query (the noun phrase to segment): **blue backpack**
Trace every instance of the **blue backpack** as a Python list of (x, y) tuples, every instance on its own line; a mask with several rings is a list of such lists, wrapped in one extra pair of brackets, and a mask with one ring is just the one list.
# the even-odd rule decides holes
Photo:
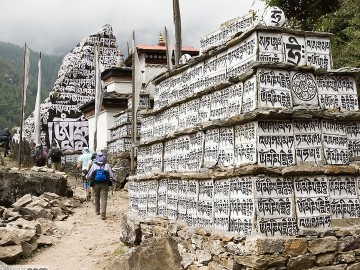
[(109, 179), (109, 172), (103, 168), (105, 167), (103, 166), (98, 169), (94, 171), (94, 183), (107, 183)]

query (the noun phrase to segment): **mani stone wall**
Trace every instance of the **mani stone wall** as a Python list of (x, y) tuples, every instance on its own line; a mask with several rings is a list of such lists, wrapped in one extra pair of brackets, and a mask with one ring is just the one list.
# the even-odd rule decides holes
[[(95, 95), (95, 84), (94, 49), (96, 44), (99, 44), (100, 50), (100, 61), (106, 69), (117, 65), (117, 44), (111, 25), (105, 25), (97, 32), (85, 38), (69, 53), (65, 57), (58, 73), (58, 78), (55, 83), (53, 90), (41, 105), (41, 139), (44, 144), (49, 146), (54, 139), (62, 150), (70, 152), (77, 151), (81, 151), (83, 147), (89, 147), (88, 140), (89, 130), (88, 123), (79, 108), (84, 104), (94, 99)], [(24, 126), (24, 137), (31, 141), (33, 140), (34, 122), (33, 114), (26, 119)], [(76, 156), (66, 155), (66, 162), (71, 162), (76, 159)]]
[[(121, 221), (120, 239), (125, 243), (133, 247), (132, 252), (121, 261), (108, 269), (162, 269), (159, 265), (166, 266), (164, 269), (211, 270), (286, 270), (356, 270), (360, 269), (360, 234), (359, 226), (348, 228), (330, 228), (322, 231), (310, 230), (304, 230), (296, 236), (278, 237), (261, 237), (245, 236), (238, 234), (211, 229), (207, 229), (196, 227), (189, 227), (174, 221), (157, 218), (139, 218), (135, 213), (126, 213)], [(173, 247), (170, 251), (168, 246)]]
[(358, 166), (355, 162), (359, 155), (360, 117), (354, 70), (332, 70), (330, 33), (296, 31), (278, 27), (267, 27), (257, 24), (222, 45), (209, 51), (172, 71), (159, 75), (155, 80), (154, 110), (143, 114), (137, 158), (137, 173), (129, 184), (130, 209), (142, 217), (162, 217), (181, 222), (193, 227), (197, 226), (224, 230), (245, 235), (284, 236), (294, 236), (308, 229), (328, 229), (337, 219), (351, 219), (360, 217)]

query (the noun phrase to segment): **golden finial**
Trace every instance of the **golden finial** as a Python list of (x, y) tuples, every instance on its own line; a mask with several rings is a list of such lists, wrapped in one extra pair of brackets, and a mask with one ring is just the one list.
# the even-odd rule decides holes
[(159, 37), (159, 41), (158, 45), (161, 46), (165, 46), (165, 43), (163, 39), (162, 33), (160, 31)]

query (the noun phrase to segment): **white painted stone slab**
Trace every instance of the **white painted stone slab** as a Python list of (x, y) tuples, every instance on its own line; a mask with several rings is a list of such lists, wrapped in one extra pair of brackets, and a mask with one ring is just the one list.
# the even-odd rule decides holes
[(331, 225), (331, 217), (330, 215), (326, 215), (324, 216), (318, 216), (302, 217), (298, 217), (298, 223), (299, 229), (322, 229), (329, 228)]
[(256, 199), (255, 201), (257, 217), (259, 218), (264, 217), (272, 218), (277, 217), (295, 217), (295, 206), (294, 202), (293, 197), (261, 197)]
[(329, 189), (328, 177), (325, 175), (320, 175), (316, 176), (302, 176), (294, 177), (294, 184), (295, 196), (304, 198), (305, 197), (328, 197), (330, 196)]
[(332, 219), (354, 218), (359, 218), (360, 216), (360, 204), (359, 199), (358, 197), (355, 197), (351, 198), (345, 198), (331, 199), (330, 205), (331, 209)]
[(248, 235), (252, 234), (255, 230), (255, 224), (254, 219), (248, 218), (242, 218), (230, 217), (229, 227), (229, 231), (235, 233), (242, 235)]
[(257, 228), (258, 233), (264, 235), (268, 237), (285, 236), (292, 236), (297, 234), (298, 233), (298, 229), (297, 222), (296, 218), (260, 218), (257, 222)]
[(232, 117), (241, 114), (243, 88), (243, 84), (242, 82), (233, 85), (228, 88), (229, 90), (228, 100), (227, 113), (226, 112), (227, 117)]
[(292, 122), (288, 121), (276, 121), (258, 121), (258, 138), (257, 142), (258, 156), (258, 164), (260, 165), (274, 167), (283, 167), (290, 166), (295, 164), (295, 151), (293, 130), (293, 126)]
[(273, 176), (256, 176), (255, 179), (255, 194), (256, 198), (263, 197), (281, 198), (284, 197), (292, 197), (294, 193), (293, 181), (292, 177), (287, 177), (281, 176), (277, 177)]
[(357, 183), (357, 178), (354, 176), (347, 175), (349, 176), (340, 175), (342, 176), (328, 176), (330, 198), (332, 199), (339, 198), (343, 199), (344, 198), (357, 198), (358, 196)]
[(298, 105), (317, 106), (319, 105), (318, 100), (317, 90), (315, 77), (312, 73), (306, 72), (290, 72), (291, 80), (291, 90), (293, 102), (293, 106)]
[(256, 109), (258, 105), (257, 104), (258, 100), (257, 89), (258, 89), (257, 78), (258, 77), (254, 76), (244, 82), (243, 94), (242, 107), (242, 113), (246, 113), (252, 111)]
[(298, 66), (302, 66), (307, 64), (305, 50), (305, 38), (300, 36), (288, 35), (284, 34), (283, 37), (284, 50), (285, 58), (285, 62), (293, 64)]
[(348, 123), (346, 129), (346, 131), (348, 142), (349, 156), (352, 157), (356, 157), (360, 156), (360, 122), (355, 122), (351, 123)]
[(230, 178), (230, 198), (234, 199), (241, 198), (254, 198), (255, 194), (254, 189), (255, 188), (254, 181), (254, 176), (240, 176), (242, 177), (238, 177)]
[(330, 215), (330, 198), (328, 197), (323, 196), (311, 197), (303, 197), (297, 196), (296, 199), (296, 204), (297, 216), (299, 217), (303, 217), (326, 216)]

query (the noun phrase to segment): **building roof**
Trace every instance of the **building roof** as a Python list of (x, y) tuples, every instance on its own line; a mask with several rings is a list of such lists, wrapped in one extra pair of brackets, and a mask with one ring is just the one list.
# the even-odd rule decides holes
[[(136, 45), (136, 48), (139, 50), (158, 51), (166, 51), (166, 46), (156, 45), (143, 45), (139, 44), (141, 45)], [(199, 49), (197, 49), (193, 47), (186, 46), (182, 46), (182, 51), (185, 52), (199, 52)]]

